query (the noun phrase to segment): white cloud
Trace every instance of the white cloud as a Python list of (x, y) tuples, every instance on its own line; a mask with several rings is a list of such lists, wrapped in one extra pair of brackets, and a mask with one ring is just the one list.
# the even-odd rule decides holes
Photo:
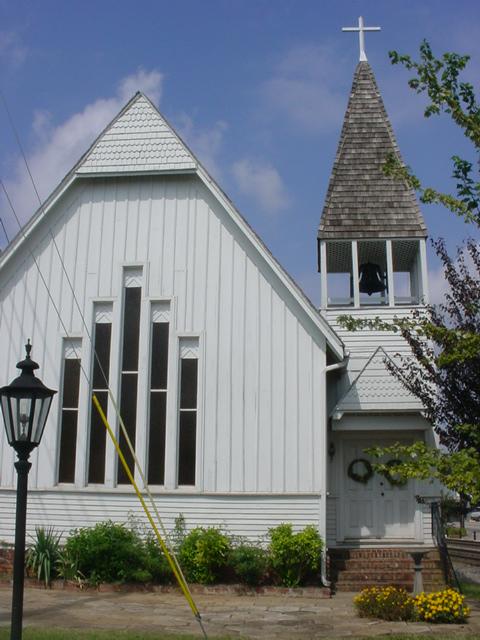
[(21, 65), (27, 57), (28, 52), (26, 47), (22, 42), (17, 33), (13, 31), (0, 31), (0, 59), (3, 63), (7, 62), (11, 66), (15, 68)]
[(281, 60), (271, 77), (262, 85), (262, 93), (270, 110), (281, 110), (297, 125), (309, 132), (319, 132), (328, 130), (340, 122), (346, 106), (344, 88), (338, 82), (343, 66), (339, 53), (327, 45), (318, 46), (310, 44), (294, 46)]
[(276, 213), (288, 207), (289, 205), (289, 199), (285, 188), (281, 178), (277, 170), (271, 165), (248, 159), (242, 159), (233, 164), (232, 172), (240, 191), (254, 200), (260, 208), (269, 213)]
[(200, 161), (214, 178), (219, 180), (222, 174), (219, 163), (219, 156), (223, 142), (225, 133), (228, 128), (228, 124), (222, 120), (217, 121), (212, 127), (204, 129), (200, 129), (196, 126), (192, 117), (186, 114), (181, 114), (177, 119), (179, 133)]
[(140, 67), (135, 74), (129, 75), (122, 80), (119, 85), (118, 96), (122, 103), (127, 101), (138, 91), (145, 93), (153, 103), (158, 105), (161, 99), (162, 93), (163, 74), (157, 70), (147, 71)]
[[(33, 147), (26, 152), (29, 166), (41, 198), (45, 199), (89, 147), (94, 140), (138, 89), (144, 92), (157, 104), (161, 97), (163, 76), (158, 70), (146, 71), (140, 68), (137, 72), (122, 79), (114, 96), (107, 98), (100, 98), (89, 104), (81, 111), (71, 116), (62, 123), (55, 125), (49, 113), (42, 111), (35, 112), (32, 124), (32, 129), (35, 140)], [(19, 157), (15, 160), (13, 174), (4, 180), (7, 190), (22, 223), (26, 222), (39, 206), (23, 160)], [(4, 198), (0, 205), (0, 214), (11, 235), (17, 232), (18, 228), (6, 203)]]

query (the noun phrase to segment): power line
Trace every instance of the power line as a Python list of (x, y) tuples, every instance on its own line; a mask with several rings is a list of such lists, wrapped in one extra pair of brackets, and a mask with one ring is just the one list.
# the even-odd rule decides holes
[[(140, 476), (145, 490), (161, 528), (169, 549), (173, 557), (179, 573), (185, 583), (188, 592), (193, 602), (192, 597), (168, 535), (155, 503), (142, 468), (137, 457), (121, 415), (117, 402), (111, 389), (106, 375), (94, 346), (92, 337), (76, 295), (74, 288), (57, 245), (52, 229), (48, 227), (50, 235), (73, 298), (76, 307), (79, 313), (85, 332), (104, 381), (121, 429), (128, 447)], [(80, 368), (90, 389), (91, 383), (90, 378), (83, 365), (82, 360), (78, 355), (75, 343), (68, 336), (68, 331), (63, 320), (59, 309), (55, 302), (35, 256), (27, 244), (27, 249), (34, 263), (63, 329), (79, 363)], [(35, 182), (29, 164), (3, 92), (0, 89), (0, 95), (28, 174), (42, 212), (45, 216), (46, 211)], [(3, 181), (1, 181), (2, 188), (19, 227), (23, 239), (27, 242), (28, 238), (23, 228)], [(198, 615), (195, 615), (205, 638), (207, 637), (202, 623), (201, 616), (197, 609)], [(2, 226), (8, 239), (2, 220)]]

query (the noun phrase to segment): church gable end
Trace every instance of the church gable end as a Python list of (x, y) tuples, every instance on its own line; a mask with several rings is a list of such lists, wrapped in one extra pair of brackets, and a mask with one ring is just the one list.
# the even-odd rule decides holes
[(161, 171), (176, 171), (195, 170), (197, 163), (193, 156), (151, 102), (142, 93), (137, 93), (112, 123), (107, 127), (81, 161), (75, 172), (79, 175), (97, 173), (123, 173)]

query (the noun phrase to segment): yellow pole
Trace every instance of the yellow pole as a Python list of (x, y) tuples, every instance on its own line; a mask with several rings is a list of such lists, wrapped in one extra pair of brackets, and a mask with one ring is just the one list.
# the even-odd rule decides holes
[[(132, 486), (153, 529), (161, 548), (164, 553), (182, 591), (195, 617), (200, 621), (201, 617), (200, 613), (193, 599), (186, 583), (183, 577), (178, 570), (176, 565), (166, 545), (161, 536), (136, 482), (121, 450), (118, 442), (111, 428), (100, 404), (95, 394), (92, 397), (93, 402), (108, 433), (113, 443), (123, 467)], [(205, 633), (202, 625), (202, 631)]]

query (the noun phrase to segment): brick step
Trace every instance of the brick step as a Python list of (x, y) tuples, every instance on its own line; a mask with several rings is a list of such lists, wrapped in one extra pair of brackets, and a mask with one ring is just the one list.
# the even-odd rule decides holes
[[(383, 559), (370, 560), (357, 558), (351, 559), (343, 559), (339, 560), (334, 558), (331, 562), (332, 567), (340, 570), (349, 569), (370, 569), (374, 570), (378, 568), (384, 568), (386, 567), (398, 569), (413, 570), (413, 563), (411, 559), (391, 559), (387, 560)], [(439, 570), (442, 566), (440, 560), (427, 560), (422, 563), (422, 570)]]
[[(351, 549), (330, 549), (330, 576), (335, 589), (343, 591), (359, 591), (370, 586), (387, 586), (391, 585), (403, 588), (409, 591), (413, 590), (414, 572), (414, 561), (406, 548), (353, 548)], [(437, 590), (445, 587), (442, 568), (439, 555), (437, 550), (433, 550), (423, 558), (422, 567), (422, 575), (425, 589), (429, 591)]]
[[(413, 582), (413, 571), (342, 571), (337, 578), (337, 582), (344, 580), (348, 582), (363, 581), (368, 580), (372, 582), (376, 581), (381, 582), (387, 582), (390, 580), (404, 580)], [(424, 581), (431, 580), (441, 580), (443, 575), (439, 572), (432, 573), (422, 572), (422, 577)]]
[[(329, 550), (330, 557), (335, 559), (356, 558), (367, 560), (382, 559), (407, 559), (412, 560), (408, 550), (396, 548), (348, 548), (344, 549), (338, 548)], [(424, 561), (438, 558), (438, 550), (432, 550), (424, 557)]]

